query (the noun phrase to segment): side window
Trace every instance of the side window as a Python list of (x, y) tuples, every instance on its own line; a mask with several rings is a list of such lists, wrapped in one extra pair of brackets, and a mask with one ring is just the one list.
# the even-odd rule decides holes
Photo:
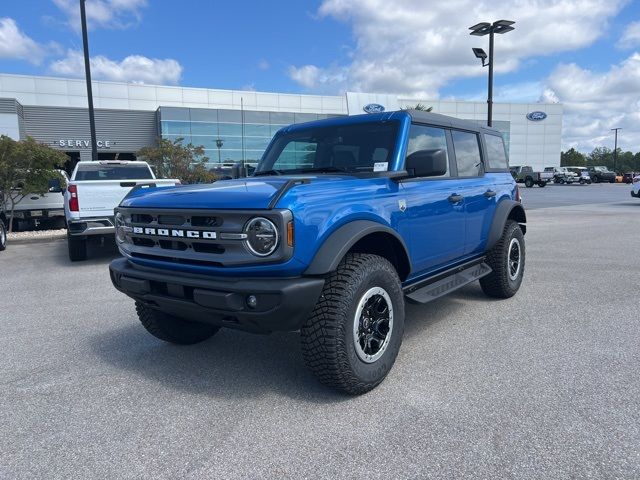
[(478, 134), (468, 132), (453, 130), (452, 134), (458, 172), (458, 176), (463, 177), (474, 177), (479, 175), (482, 170), (482, 164), (478, 139)]
[(486, 134), (484, 136), (487, 153), (488, 166), (493, 169), (506, 169), (509, 167), (503, 140), (501, 136)]
[(440, 149), (444, 151), (447, 156), (447, 172), (441, 177), (446, 177), (450, 176), (449, 167), (449, 162), (445, 129), (420, 125), (412, 124), (409, 135), (407, 150), (407, 156), (419, 150), (435, 150)]

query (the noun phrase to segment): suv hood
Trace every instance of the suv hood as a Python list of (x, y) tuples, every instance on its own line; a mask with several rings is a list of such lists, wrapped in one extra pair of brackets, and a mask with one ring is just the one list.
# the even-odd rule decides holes
[(270, 204), (289, 180), (308, 179), (314, 183), (332, 181), (343, 179), (353, 179), (353, 177), (332, 175), (310, 176), (304, 176), (270, 176), (218, 181), (212, 184), (179, 186), (173, 187), (144, 188), (133, 191), (121, 202), (121, 207), (146, 208), (208, 209), (268, 209)]

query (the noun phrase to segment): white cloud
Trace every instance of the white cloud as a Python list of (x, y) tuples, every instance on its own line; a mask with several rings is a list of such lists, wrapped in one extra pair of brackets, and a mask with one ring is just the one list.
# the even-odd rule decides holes
[(623, 61), (604, 72), (595, 72), (582, 68), (575, 64), (564, 64), (557, 67), (548, 78), (541, 99), (545, 101), (557, 100), (565, 105), (563, 141), (565, 147), (573, 146), (585, 151), (610, 142), (611, 128), (621, 127), (619, 134), (619, 144), (624, 150), (640, 151), (640, 53), (636, 52)]
[(620, 48), (626, 49), (638, 47), (640, 46), (640, 21), (636, 21), (628, 24), (618, 42), (617, 45)]
[(289, 76), (296, 82), (306, 88), (313, 88), (317, 85), (320, 69), (313, 65), (305, 65), (299, 68), (292, 66), (289, 69)]
[[(180, 80), (183, 68), (175, 59), (154, 59), (139, 55), (129, 55), (121, 61), (112, 60), (104, 56), (96, 56), (91, 58), (91, 68), (92, 78), (114, 81), (167, 85), (177, 84)], [(49, 69), (51, 73), (64, 76), (80, 77), (84, 76), (84, 59), (81, 51), (69, 50), (66, 57), (51, 63)]]
[(627, 0), (613, 0), (609, 2), (598, 0), (531, 0), (507, 1), (449, 0), (445, 2), (427, 2), (419, 0), (324, 0), (319, 9), (319, 17), (331, 17), (350, 24), (355, 38), (355, 46), (350, 55), (350, 62), (336, 66), (308, 65), (290, 68), (289, 74), (292, 79), (307, 88), (338, 91), (346, 89), (412, 95), (437, 98), (440, 88), (455, 78), (487, 75), (470, 52), (472, 46), (487, 48), (488, 38), (468, 36), (468, 27), (480, 21), (504, 18), (516, 20), (516, 31), (497, 37), (496, 73), (516, 70), (523, 59), (577, 49), (589, 45), (601, 35), (606, 28), (608, 19), (617, 14)]
[(51, 46), (45, 46), (35, 41), (20, 30), (14, 19), (5, 17), (0, 19), (0, 58), (9, 58), (25, 60), (35, 64), (41, 63)]
[[(89, 28), (101, 27), (106, 28), (126, 28), (139, 22), (141, 18), (141, 10), (147, 6), (147, 0), (91, 0), (85, 3), (86, 9), (87, 23)], [(55, 5), (65, 14), (67, 23), (76, 31), (81, 30), (80, 21), (80, 15), (79, 2), (76, 0), (52, 0)]]

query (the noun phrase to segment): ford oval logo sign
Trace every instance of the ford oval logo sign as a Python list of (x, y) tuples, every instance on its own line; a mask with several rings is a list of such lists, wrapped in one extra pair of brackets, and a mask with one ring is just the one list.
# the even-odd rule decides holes
[(535, 111), (527, 114), (526, 116), (529, 120), (534, 121), (541, 121), (547, 118), (547, 114), (545, 112), (539, 111)]
[(385, 111), (385, 107), (383, 105), (372, 103), (373, 104), (368, 104), (363, 107), (363, 110), (367, 113), (381, 113)]

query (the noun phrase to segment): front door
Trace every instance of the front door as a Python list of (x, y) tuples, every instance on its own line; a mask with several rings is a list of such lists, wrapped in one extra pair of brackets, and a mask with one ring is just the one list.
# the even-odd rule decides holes
[[(405, 201), (406, 209), (405, 214), (409, 228), (409, 248), (413, 266), (412, 279), (455, 260), (463, 255), (465, 244), (465, 199), (460, 197), (457, 180), (451, 177), (451, 159), (449, 158), (449, 170), (441, 177), (415, 178), (402, 182), (399, 192), (401, 201)], [(448, 153), (447, 132), (442, 128), (413, 124), (409, 135), (407, 155), (419, 150), (441, 149)]]

